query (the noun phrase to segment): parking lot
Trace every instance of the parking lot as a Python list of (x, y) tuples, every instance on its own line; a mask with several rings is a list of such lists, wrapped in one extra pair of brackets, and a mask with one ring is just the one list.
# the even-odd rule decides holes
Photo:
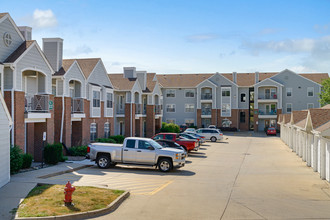
[(70, 173), (52, 177), (47, 180), (57, 183), (63, 183), (68, 180), (72, 181), (74, 185), (88, 185), (130, 190), (132, 195), (114, 212), (106, 216), (99, 217), (98, 219), (234, 219), (330, 219), (330, 184), (322, 179), (308, 167), (277, 137), (267, 137), (263, 134), (243, 133), (232, 133), (225, 136), (224, 141), (215, 143), (208, 142), (202, 146), (198, 152), (192, 152), (186, 160), (186, 166), (168, 173), (162, 173), (153, 168), (120, 165), (103, 171), (95, 166)]

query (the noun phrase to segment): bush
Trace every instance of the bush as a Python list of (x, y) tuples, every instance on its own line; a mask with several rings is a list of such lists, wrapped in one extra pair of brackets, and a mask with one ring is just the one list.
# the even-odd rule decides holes
[(96, 142), (107, 143), (117, 143), (114, 139), (110, 138), (98, 138), (97, 137)]
[(236, 127), (220, 127), (220, 130), (223, 131), (230, 131), (234, 132), (238, 130), (237, 129)]
[(27, 153), (28, 154), (24, 154), (20, 155), (22, 156), (22, 164), (21, 168), (23, 169), (28, 168), (30, 168), (32, 163), (33, 157), (32, 155)]
[(69, 148), (69, 151), (70, 155), (75, 156), (85, 156), (87, 153), (87, 146), (76, 146)]
[(23, 151), (19, 148), (20, 147), (15, 145), (15, 146), (10, 148), (10, 173), (12, 174), (16, 173), (21, 169), (23, 161), (21, 153)]
[[(125, 137), (121, 135), (118, 135), (114, 136), (110, 136), (109, 139), (112, 139), (116, 142), (114, 143), (122, 144), (124, 141)], [(112, 143), (111, 141), (110, 143)]]
[(44, 158), (46, 163), (49, 164), (57, 164), (59, 162), (63, 160), (62, 144), (58, 143), (53, 143), (55, 144), (47, 144), (47, 145), (44, 149)]
[(164, 122), (162, 124), (161, 132), (176, 133), (180, 133), (180, 127), (178, 125), (171, 123), (168, 124)]

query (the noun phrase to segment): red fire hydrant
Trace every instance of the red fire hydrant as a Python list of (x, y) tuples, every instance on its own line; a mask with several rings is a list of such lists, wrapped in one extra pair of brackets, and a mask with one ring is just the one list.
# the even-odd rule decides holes
[(75, 190), (75, 186), (74, 188), (68, 180), (68, 183), (67, 183), (65, 188), (64, 189), (65, 198), (64, 201), (66, 206), (72, 206), (72, 195)]

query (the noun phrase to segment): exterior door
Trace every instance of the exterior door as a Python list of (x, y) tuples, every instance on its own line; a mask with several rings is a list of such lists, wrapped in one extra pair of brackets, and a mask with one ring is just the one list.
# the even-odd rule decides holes
[(265, 99), (270, 99), (270, 89), (265, 89)]
[(126, 163), (134, 163), (136, 161), (136, 157), (137, 151), (138, 150), (136, 144), (136, 140), (127, 140), (126, 145), (126, 146), (123, 150), (123, 162)]
[(138, 143), (138, 147), (136, 155), (136, 161), (141, 164), (154, 164), (155, 160), (156, 153), (155, 149), (152, 150), (148, 148), (151, 147), (153, 148), (149, 142), (141, 140), (139, 140)]

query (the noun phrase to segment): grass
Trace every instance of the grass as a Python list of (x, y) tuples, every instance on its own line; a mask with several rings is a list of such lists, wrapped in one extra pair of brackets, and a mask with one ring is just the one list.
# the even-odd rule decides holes
[(77, 213), (101, 209), (106, 207), (119, 196), (124, 193), (124, 191), (118, 190), (113, 190), (101, 188), (82, 186), (77, 186), (73, 194), (72, 198), (74, 206), (70, 207), (64, 206), (64, 185), (40, 185), (31, 190), (28, 195), (24, 200), (19, 207), (17, 211), (19, 217), (37, 217), (54, 216)]

